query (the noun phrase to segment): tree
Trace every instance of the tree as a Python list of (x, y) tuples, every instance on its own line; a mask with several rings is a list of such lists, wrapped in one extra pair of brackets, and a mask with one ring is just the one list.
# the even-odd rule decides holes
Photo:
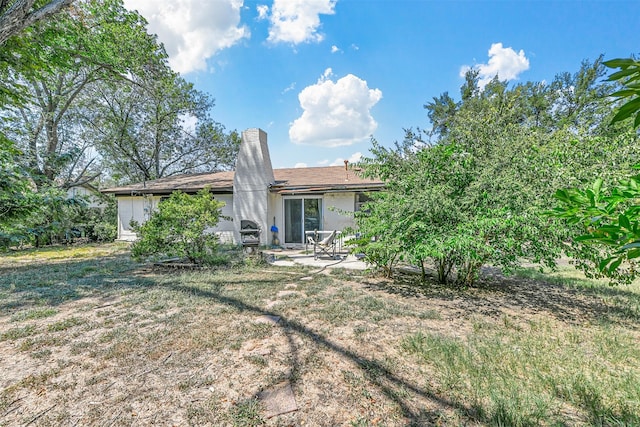
[(70, 4), (75, 0), (52, 0), (48, 1), (26, 0), (0, 0), (0, 46), (4, 45), (10, 37), (14, 36), (24, 29), (38, 22), (46, 19), (57, 13)]
[(116, 179), (132, 182), (150, 180), (176, 174), (227, 169), (232, 168), (239, 148), (240, 138), (236, 132), (226, 133), (224, 126), (212, 120), (209, 113), (213, 103), (208, 96), (194, 89), (192, 85), (168, 69), (163, 69), (134, 77), (127, 85), (96, 85), (93, 89), (91, 98), (98, 101), (97, 105), (85, 115), (85, 119), (91, 124), (92, 134), (91, 138), (102, 155), (104, 162)]
[(440, 95), (440, 97), (433, 97), (433, 101), (423, 106), (428, 111), (427, 115), (432, 124), (433, 132), (441, 136), (446, 135), (449, 129), (451, 121), (456, 112), (458, 105), (449, 95), (447, 91)]
[(32, 187), (28, 176), (13, 159), (20, 153), (8, 140), (4, 139), (0, 135), (0, 227), (4, 230), (8, 230), (13, 222), (17, 219), (23, 218), (36, 209), (39, 204), (39, 199), (37, 194)]
[[(360, 248), (373, 263), (401, 260), (420, 267), (424, 278), (427, 265), (434, 265), (439, 283), (453, 282), (460, 286), (469, 286), (474, 284), (482, 265), (490, 264), (508, 269), (514, 268), (522, 258), (551, 265), (558, 252), (557, 248), (563, 235), (548, 222), (536, 214), (542, 209), (536, 200), (540, 194), (533, 189), (535, 183), (528, 180), (534, 173), (523, 174), (524, 165), (536, 157), (534, 149), (526, 149), (531, 145), (532, 137), (508, 128), (500, 135), (493, 134), (486, 146), (474, 153), (471, 148), (456, 142), (414, 145), (421, 137), (408, 130), (404, 143), (391, 151), (376, 144), (372, 152), (375, 157), (366, 159), (361, 163), (366, 175), (380, 177), (388, 185), (383, 193), (372, 196), (373, 200), (355, 217), (359, 231), (363, 234)], [(522, 162), (512, 162), (515, 156), (522, 156)], [(395, 252), (380, 252), (381, 248)]]
[(216, 200), (206, 187), (195, 195), (190, 195), (180, 192), (175, 192), (167, 199), (161, 202), (157, 210), (152, 213), (150, 219), (140, 226), (136, 225), (135, 229), (140, 238), (132, 245), (132, 254), (139, 258), (153, 255), (186, 257), (190, 262), (202, 264), (212, 262), (215, 258), (215, 253), (218, 242), (218, 236), (210, 230), (218, 224), (221, 217), (221, 210), (225, 203)]
[(632, 58), (619, 58), (604, 62), (607, 67), (621, 69), (609, 75), (608, 80), (620, 82), (624, 87), (620, 90), (613, 93), (609, 96), (626, 101), (620, 107), (617, 113), (613, 119), (614, 122), (618, 121), (622, 121), (628, 118), (633, 118), (633, 127), (636, 128), (640, 127), (640, 62)]
[[(30, 41), (21, 46), (18, 54), (37, 59), (43, 67), (35, 67), (20, 63), (11, 64), (7, 84), (12, 88), (19, 88), (21, 97), (7, 106), (3, 119), (3, 130), (23, 151), (22, 162), (30, 171), (35, 183), (39, 188), (53, 185), (65, 188), (90, 183), (101, 171), (95, 164), (95, 156), (89, 157), (93, 143), (87, 136), (86, 124), (82, 119), (83, 111), (94, 109), (94, 101), (86, 94), (92, 86), (101, 82), (108, 82), (113, 85), (124, 85), (130, 75), (143, 72), (150, 67), (166, 67), (166, 56), (153, 37), (147, 34), (145, 20), (135, 12), (126, 11), (119, 0), (89, 0), (60, 15), (56, 21), (34, 26), (29, 32)], [(56, 43), (55, 52), (38, 47)], [(119, 55), (124, 48), (129, 55)]]
[(361, 233), (360, 248), (371, 262), (389, 269), (398, 260), (418, 266), (425, 272), (425, 264), (434, 266), (440, 282), (473, 285), (483, 264), (497, 266), (509, 271), (524, 259), (552, 267), (574, 228), (544, 215), (552, 201), (552, 195), (545, 193), (545, 188), (588, 182), (592, 175), (609, 164), (629, 165), (640, 158), (633, 148), (638, 137), (618, 126), (610, 126), (611, 110), (599, 95), (608, 86), (597, 81), (603, 64), (585, 62), (576, 74), (561, 74), (552, 84), (526, 83), (511, 87), (495, 78), (480, 90), (475, 72), (468, 73), (461, 91), (463, 99), (456, 103), (446, 94), (427, 105), (435, 132), (407, 131), (403, 143), (390, 150), (375, 144), (371, 157), (362, 160), (363, 174), (380, 178), (388, 184), (385, 192), (378, 195), (355, 218)]

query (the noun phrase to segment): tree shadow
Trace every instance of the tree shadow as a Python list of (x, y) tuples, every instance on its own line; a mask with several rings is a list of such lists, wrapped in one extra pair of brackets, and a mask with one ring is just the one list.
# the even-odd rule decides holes
[[(126, 274), (126, 272), (135, 269), (136, 265), (132, 263), (128, 255), (115, 255), (93, 259), (71, 260), (50, 262), (46, 261), (34, 263), (4, 266), (0, 267), (0, 311), (7, 313), (43, 306), (57, 306), (66, 302), (75, 301), (92, 296), (98, 296), (116, 288), (138, 288), (151, 286), (155, 283), (151, 280)], [(113, 275), (118, 275), (116, 280)]]
[[(312, 340), (317, 345), (339, 355), (355, 364), (369, 380), (371, 384), (378, 388), (388, 399), (398, 405), (404, 417), (413, 425), (429, 425), (441, 415), (437, 412), (428, 411), (423, 408), (413, 408), (406, 398), (402, 397), (406, 390), (416, 395), (429, 400), (438, 406), (452, 409), (468, 417), (474, 418), (476, 415), (473, 409), (438, 395), (429, 390), (418, 386), (398, 376), (378, 361), (372, 358), (361, 355), (331, 340), (326, 336), (306, 326), (300, 322), (289, 318), (277, 311), (264, 309), (258, 306), (249, 304), (237, 298), (226, 296), (214, 291), (186, 286), (178, 283), (167, 283), (164, 285), (176, 291), (184, 292), (233, 307), (241, 312), (246, 312), (261, 316), (277, 316), (281, 319), (278, 325), (282, 328), (291, 351), (291, 377), (295, 382), (301, 368), (297, 346), (293, 339), (293, 333)], [(280, 380), (276, 379), (271, 386)]]
[(531, 278), (517, 275), (504, 275), (498, 268), (484, 268), (475, 288), (453, 288), (431, 282), (421, 283), (419, 278), (414, 275), (399, 275), (390, 280), (368, 280), (363, 283), (368, 289), (409, 298), (421, 298), (444, 301), (456, 300), (456, 306), (461, 314), (475, 313), (494, 318), (502, 316), (505, 309), (545, 315), (568, 324), (577, 325), (584, 324), (585, 321), (612, 325), (620, 324), (632, 329), (640, 329), (640, 294), (620, 287), (602, 286), (585, 286), (583, 281), (576, 279), (556, 279), (543, 276)]

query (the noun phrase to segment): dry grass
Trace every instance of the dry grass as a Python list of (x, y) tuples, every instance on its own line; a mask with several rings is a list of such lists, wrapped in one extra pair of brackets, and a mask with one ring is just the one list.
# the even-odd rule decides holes
[[(640, 358), (639, 351), (640, 289), (636, 286), (610, 289), (575, 276), (526, 274), (507, 279), (487, 270), (484, 287), (456, 292), (436, 287), (419, 287), (409, 279), (390, 282), (343, 272), (328, 275), (299, 270), (257, 267), (180, 273), (131, 263), (125, 246), (103, 246), (23, 252), (0, 257), (0, 425), (272, 425), (354, 426), (387, 425), (640, 425)], [(257, 393), (284, 381), (291, 382), (299, 410), (266, 420)], [(282, 317), (277, 326), (255, 322), (265, 313)]]

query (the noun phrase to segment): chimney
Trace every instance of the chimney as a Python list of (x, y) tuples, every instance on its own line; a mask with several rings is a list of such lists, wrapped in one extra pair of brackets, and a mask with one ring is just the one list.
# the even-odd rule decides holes
[(234, 176), (233, 195), (234, 228), (235, 228), (237, 241), (239, 241), (241, 220), (248, 220), (256, 222), (262, 230), (260, 238), (262, 244), (266, 244), (267, 232), (269, 228), (268, 222), (269, 188), (275, 181), (267, 143), (267, 134), (261, 129), (253, 128), (242, 131), (242, 139), (236, 164), (236, 168)]

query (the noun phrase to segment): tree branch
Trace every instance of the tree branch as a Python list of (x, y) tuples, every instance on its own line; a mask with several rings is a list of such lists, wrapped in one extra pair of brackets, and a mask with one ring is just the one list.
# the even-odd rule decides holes
[[(9, 38), (17, 34), (26, 28), (41, 20), (45, 19), (52, 15), (57, 13), (63, 8), (70, 5), (75, 0), (52, 0), (41, 8), (29, 12), (36, 0), (16, 0), (9, 8), (4, 11), (0, 17), (0, 46), (4, 45)], [(3, 5), (7, 4), (3, 1)]]

